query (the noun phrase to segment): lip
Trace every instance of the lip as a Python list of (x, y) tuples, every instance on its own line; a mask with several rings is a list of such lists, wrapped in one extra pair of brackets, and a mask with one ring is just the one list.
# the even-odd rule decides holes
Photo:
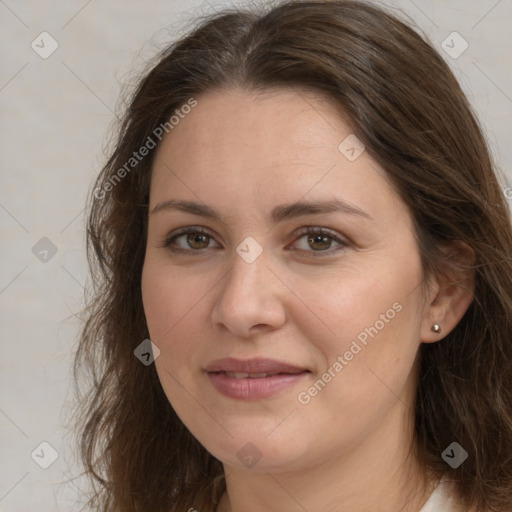
[[(272, 397), (287, 389), (292, 387), (310, 373), (308, 369), (277, 360), (261, 358), (242, 360), (234, 358), (223, 358), (212, 362), (205, 367), (208, 376), (214, 387), (222, 394), (230, 398), (249, 400), (255, 400)], [(249, 374), (248, 376), (239, 378), (235, 377), (232, 373)], [(260, 376), (265, 373), (273, 375)], [(257, 375), (252, 377), (249, 375)]]
[(288, 363), (277, 360), (264, 358), (256, 358), (244, 360), (229, 357), (216, 360), (206, 366), (205, 369), (208, 372), (228, 372), (251, 373), (298, 373), (303, 371), (307, 371), (306, 368), (302, 368)]

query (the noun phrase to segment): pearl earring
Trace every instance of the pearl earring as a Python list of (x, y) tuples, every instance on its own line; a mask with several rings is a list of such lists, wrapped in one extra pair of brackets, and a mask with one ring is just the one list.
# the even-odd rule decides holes
[(433, 324), (431, 328), (431, 331), (437, 334), (440, 334), (441, 330), (441, 327), (437, 324)]

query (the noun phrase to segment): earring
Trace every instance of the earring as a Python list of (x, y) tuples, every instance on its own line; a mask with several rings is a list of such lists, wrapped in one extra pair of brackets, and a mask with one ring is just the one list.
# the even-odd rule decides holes
[(441, 327), (437, 324), (433, 324), (431, 328), (431, 331), (437, 334), (440, 334), (441, 330)]

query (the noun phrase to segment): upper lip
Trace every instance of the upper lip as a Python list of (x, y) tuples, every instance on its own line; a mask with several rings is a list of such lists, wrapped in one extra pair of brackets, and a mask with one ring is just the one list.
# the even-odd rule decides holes
[(244, 360), (229, 357), (215, 360), (204, 368), (208, 372), (220, 372), (253, 373), (286, 373), (293, 374), (307, 371), (305, 368), (299, 367), (292, 364), (273, 359), (261, 358), (256, 358)]

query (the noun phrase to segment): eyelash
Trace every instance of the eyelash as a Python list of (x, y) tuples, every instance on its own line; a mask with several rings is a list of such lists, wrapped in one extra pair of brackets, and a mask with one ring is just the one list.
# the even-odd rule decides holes
[[(344, 249), (349, 245), (348, 243), (324, 228), (308, 226), (298, 233), (298, 237), (294, 243), (305, 235), (314, 234), (325, 235), (327, 236), (339, 244), (339, 247), (333, 250), (318, 251), (299, 249), (294, 251), (305, 252), (309, 252), (315, 254), (315, 257), (320, 257), (329, 256)], [(167, 238), (161, 246), (175, 253), (190, 254), (199, 255), (209, 248), (200, 249), (196, 250), (171, 247), (172, 243), (181, 236), (193, 233), (196, 234), (204, 234), (213, 240), (213, 236), (206, 230), (200, 227), (189, 227), (185, 228), (182, 228)]]

